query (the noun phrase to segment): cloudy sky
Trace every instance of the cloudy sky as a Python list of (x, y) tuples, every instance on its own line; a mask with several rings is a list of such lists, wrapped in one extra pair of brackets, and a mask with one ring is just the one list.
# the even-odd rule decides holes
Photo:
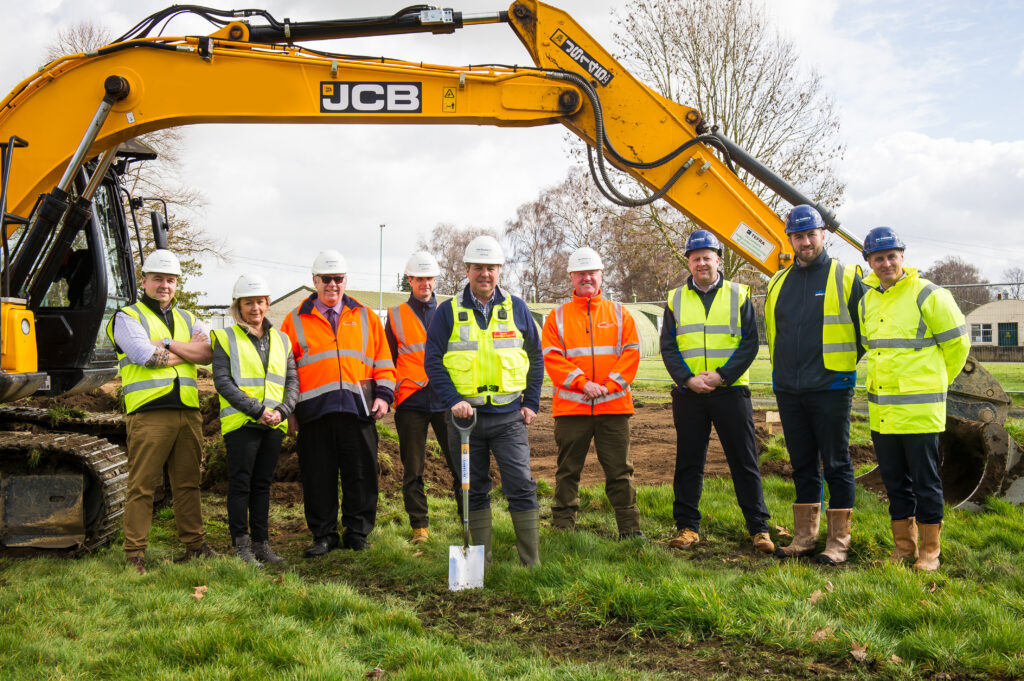
[[(837, 213), (845, 228), (860, 236), (880, 223), (895, 227), (908, 243), (907, 262), (925, 267), (944, 255), (957, 254), (977, 264), (991, 281), (1000, 281), (1005, 268), (1024, 265), (1024, 20), (1024, 0), (964, 2), (945, 0), (785, 0), (766, 3), (776, 27), (797, 44), (806, 65), (819, 70), (838, 107), (847, 154), (838, 171), (847, 184), (845, 203)], [(192, 219), (225, 243), (231, 258), (225, 263), (209, 262), (197, 287), (208, 292), (207, 303), (229, 302), (231, 284), (240, 273), (255, 272), (269, 277), (275, 297), (309, 281), (309, 265), (319, 250), (336, 247), (348, 257), (352, 288), (376, 289), (379, 275), (378, 248), (383, 226), (383, 288), (391, 288), (416, 240), (441, 222), (501, 229), (518, 207), (563, 178), (570, 163), (562, 126), (520, 129), (444, 126), (202, 126), (186, 128), (183, 179), (204, 194), (207, 206)], [(28, 2), (1, 1), (8, 35), (0, 48), (0, 89), (9, 90), (41, 64), (45, 48), (60, 27), (83, 21), (99, 23), (118, 36), (145, 16), (171, 3), (148, 0), (36, 0)], [(449, 36), (401, 36), (317, 44), (317, 48), (457, 65), (469, 63), (530, 63), (528, 55), (507, 25), (470, 27)], [(334, 0), (248, 1), (237, 6), (263, 6), (276, 16), (297, 21), (387, 14), (409, 4)], [(613, 10), (622, 4), (607, 0), (555, 0), (612, 52)], [(500, 1), (464, 0), (450, 5), (469, 14), (507, 8)], [(166, 35), (210, 33), (203, 22), (174, 20)], [(844, 247), (836, 254), (850, 262), (860, 257)]]

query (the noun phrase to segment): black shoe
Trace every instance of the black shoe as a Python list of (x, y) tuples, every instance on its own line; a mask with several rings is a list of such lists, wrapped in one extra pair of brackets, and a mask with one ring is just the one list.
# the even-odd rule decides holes
[(343, 544), (344, 548), (353, 550), (354, 551), (360, 551), (369, 548), (369, 546), (365, 538), (357, 535), (348, 535), (343, 538)]
[(336, 535), (329, 535), (315, 541), (313, 544), (304, 551), (305, 558), (312, 558), (325, 555), (329, 552), (338, 548), (338, 539)]

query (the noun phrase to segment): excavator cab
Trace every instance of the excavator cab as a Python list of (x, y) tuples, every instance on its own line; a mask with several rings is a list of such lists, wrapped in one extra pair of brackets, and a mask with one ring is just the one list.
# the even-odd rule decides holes
[[(3, 287), (3, 368), (0, 372), (0, 402), (9, 402), (31, 395), (55, 395), (89, 391), (116, 377), (117, 357), (105, 331), (107, 321), (121, 307), (136, 301), (136, 284), (129, 230), (126, 220), (120, 178), (132, 161), (156, 157), (152, 151), (133, 145), (121, 151), (107, 164), (96, 162), (84, 164), (70, 184), (63, 212), (54, 211), (51, 195), (42, 195), (27, 218), (9, 215), (3, 202), (3, 269), (0, 275)], [(127, 464), (123, 449), (112, 441), (80, 433), (37, 433), (14, 431), (0, 434), (0, 545), (6, 549), (77, 549), (95, 546), (109, 539), (123, 506)], [(11, 154), (5, 153), (3, 188), (11, 168)], [(81, 210), (84, 195), (92, 197), (87, 210)]]

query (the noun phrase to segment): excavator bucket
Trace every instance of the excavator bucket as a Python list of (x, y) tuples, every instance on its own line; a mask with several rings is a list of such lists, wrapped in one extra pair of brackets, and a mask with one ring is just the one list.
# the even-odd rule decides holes
[[(981, 511), (987, 496), (1000, 496), (1015, 504), (1024, 504), (1024, 462), (1015, 441), (1003, 427), (1012, 402), (999, 383), (972, 355), (967, 360), (965, 366), (948, 390), (946, 430), (940, 435), (941, 475), (946, 503), (951, 507)], [(875, 468), (857, 477), (857, 481), (869, 488), (884, 490), (879, 470)]]

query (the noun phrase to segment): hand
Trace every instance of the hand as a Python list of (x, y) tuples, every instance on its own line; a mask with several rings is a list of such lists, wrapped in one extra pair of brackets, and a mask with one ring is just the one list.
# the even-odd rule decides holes
[(473, 414), (473, 407), (466, 401), (461, 401), (451, 407), (451, 412), (454, 417), (462, 419), (470, 419)]
[(604, 396), (609, 393), (608, 389), (602, 385), (588, 380), (583, 387), (583, 393), (590, 401)]
[(523, 420), (526, 425), (530, 425), (534, 421), (536, 417), (536, 412), (527, 407), (521, 407), (520, 411), (523, 417)]
[(269, 427), (274, 427), (276, 424), (274, 420), (274, 410), (264, 409), (262, 413), (259, 418), (260, 423)]
[(375, 420), (379, 420), (383, 418), (385, 414), (389, 411), (389, 406), (387, 402), (380, 398), (375, 398), (372, 408), (372, 413)]
[(693, 392), (699, 394), (705, 394), (711, 392), (713, 388), (709, 388), (704, 381), (704, 374), (691, 376), (686, 382), (686, 387)]
[(704, 383), (711, 391), (723, 384), (723, 377), (716, 371), (704, 371), (701, 375), (704, 381)]
[(190, 342), (198, 342), (202, 343), (209, 344), (210, 340), (207, 334), (200, 330), (195, 330), (191, 337)]

